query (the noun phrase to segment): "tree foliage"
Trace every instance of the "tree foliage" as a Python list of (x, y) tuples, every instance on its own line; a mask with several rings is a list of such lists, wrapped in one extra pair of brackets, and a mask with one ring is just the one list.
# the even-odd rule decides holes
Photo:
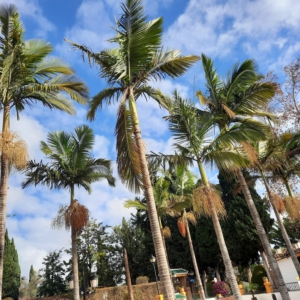
[(14, 298), (12, 299), (17, 300), (19, 296), (20, 279), (21, 272), (18, 257), (18, 253), (14, 243), (13, 239), (9, 240), (8, 232), (6, 229), (5, 238), (4, 263), (3, 272), (3, 286), (2, 295), (4, 298), (9, 297)]
[(61, 258), (62, 253), (63, 249), (51, 252), (44, 258), (43, 262), (44, 268), (40, 271), (42, 271), (41, 275), (43, 280), (38, 289), (38, 297), (47, 297), (55, 295), (59, 295), (64, 293), (68, 290), (65, 281), (65, 268)]

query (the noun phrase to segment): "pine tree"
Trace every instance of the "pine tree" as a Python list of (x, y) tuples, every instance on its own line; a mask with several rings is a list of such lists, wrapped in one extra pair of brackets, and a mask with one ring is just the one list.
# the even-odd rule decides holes
[(5, 238), (5, 243), (4, 260), (3, 279), (3, 283), (2, 298), (10, 297), (17, 300), (19, 296), (20, 278), (21, 271), (18, 259), (18, 255), (17, 251), (15, 247), (14, 240), (10, 240), (8, 235), (8, 231), (6, 229)]
[(38, 289), (38, 297), (44, 297), (62, 294), (66, 292), (66, 285), (64, 279), (65, 271), (64, 266), (62, 261), (61, 263), (61, 256), (62, 250), (54, 251), (49, 253), (44, 259), (43, 263), (45, 266), (42, 276), (44, 280), (41, 284)]

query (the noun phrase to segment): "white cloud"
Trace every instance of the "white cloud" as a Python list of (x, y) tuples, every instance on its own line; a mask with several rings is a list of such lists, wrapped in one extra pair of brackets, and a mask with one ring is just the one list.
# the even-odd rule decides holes
[(244, 45), (244, 49), (247, 55), (260, 60), (263, 64), (265, 59), (270, 57), (270, 53), (280, 50), (283, 52), (293, 45), (294, 45), (295, 37), (300, 35), (298, 29), (300, 24), (300, 20), (298, 16), (300, 9), (300, 2), (296, 2), (292, 0), (282, 1), (262, 0), (249, 1), (239, 0), (220, 1), (216, 0), (204, 1), (190, 0), (185, 10), (168, 29), (165, 35), (165, 43), (170, 46), (183, 50), (184, 53), (190, 53), (199, 54), (203, 52), (209, 56), (228, 57), (240, 56), (240, 44)]
[(21, 15), (21, 17), (29, 18), (33, 20), (37, 23), (37, 25), (35, 33), (36, 37), (45, 38), (47, 38), (46, 37), (48, 33), (56, 30), (56, 26), (52, 23), (45, 17), (39, 4), (37, 0), (11, 0), (8, 2), (14, 4), (17, 6), (19, 14)]

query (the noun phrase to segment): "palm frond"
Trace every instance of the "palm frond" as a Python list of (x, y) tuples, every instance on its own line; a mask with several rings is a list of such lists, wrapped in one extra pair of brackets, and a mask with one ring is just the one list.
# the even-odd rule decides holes
[(129, 110), (126, 107), (125, 103), (122, 103), (119, 108), (118, 115), (115, 132), (117, 140), (116, 146), (117, 150), (117, 156), (118, 172), (121, 179), (123, 183), (125, 183), (128, 188), (136, 193), (139, 193), (142, 186), (142, 178), (138, 147), (137, 146), (133, 136), (133, 131), (134, 121)]
[(91, 121), (95, 119), (96, 113), (98, 109), (102, 109), (103, 102), (105, 101), (107, 105), (110, 105), (115, 103), (119, 98), (122, 95), (123, 89), (119, 87), (109, 87), (105, 89), (104, 89), (96, 95), (89, 101), (89, 105), (87, 115), (87, 119), (91, 120)]
[(136, 209), (145, 211), (149, 209), (148, 208), (147, 205), (139, 200), (135, 199), (136, 200), (126, 200), (124, 204), (124, 207), (127, 208), (136, 208)]

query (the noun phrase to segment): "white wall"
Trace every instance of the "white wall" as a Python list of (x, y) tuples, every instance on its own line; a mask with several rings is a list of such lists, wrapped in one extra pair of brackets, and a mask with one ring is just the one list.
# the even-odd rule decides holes
[[(258, 300), (272, 300), (272, 294), (268, 294), (264, 293), (266, 294), (255, 294), (255, 296), (257, 299)], [(291, 300), (300, 300), (300, 291), (292, 291), (294, 292), (289, 292), (289, 293)], [(252, 295), (244, 295), (243, 298), (243, 300), (250, 300), (252, 299)], [(278, 292), (276, 293), (272, 293), (276, 295), (277, 300), (283, 300)], [(215, 298), (210, 298), (206, 300), (214, 300), (217, 298), (213, 297)]]
[[(298, 280), (296, 279), (298, 275), (291, 258), (289, 257), (290, 258), (285, 258), (278, 261), (277, 262), (280, 269), (285, 283), (288, 283), (295, 282)], [(300, 297), (299, 298), (300, 300)]]

